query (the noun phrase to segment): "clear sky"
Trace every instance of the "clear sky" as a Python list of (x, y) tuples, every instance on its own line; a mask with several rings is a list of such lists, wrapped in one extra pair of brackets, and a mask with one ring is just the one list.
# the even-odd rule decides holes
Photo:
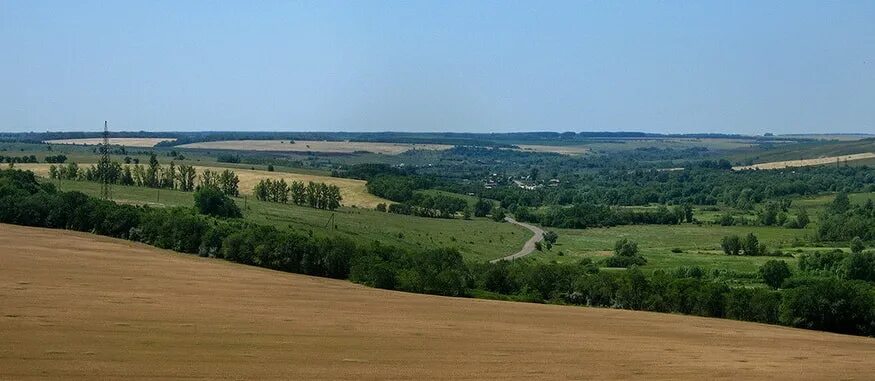
[(646, 1), (565, 2), (519, 1), (290, 2), (204, 1), (0, 1), (0, 131), (99, 130), (106, 119), (114, 130), (454, 131), (489, 132), (518, 131), (608, 131), (764, 133), (875, 132), (875, 1)]

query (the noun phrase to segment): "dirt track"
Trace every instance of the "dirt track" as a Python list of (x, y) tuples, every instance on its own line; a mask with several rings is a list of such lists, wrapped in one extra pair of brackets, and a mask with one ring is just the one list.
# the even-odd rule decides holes
[(545, 232), (538, 227), (525, 223), (519, 222), (512, 218), (506, 216), (505, 220), (510, 223), (521, 226), (530, 230), (534, 235), (527, 241), (519, 252), (500, 258), (494, 259), (489, 262), (494, 263), (503, 260), (512, 260), (526, 256), (533, 252), (536, 248), (535, 244), (543, 240)]
[(0, 358), (0, 379), (102, 379), (106, 378), (219, 379), (499, 379), (730, 379), (871, 379), (875, 353), (875, 339), (848, 336), (723, 320), (638, 312), (437, 297), (371, 289), (344, 282), (276, 272), (158, 250), (146, 246), (79, 233), (0, 225)]

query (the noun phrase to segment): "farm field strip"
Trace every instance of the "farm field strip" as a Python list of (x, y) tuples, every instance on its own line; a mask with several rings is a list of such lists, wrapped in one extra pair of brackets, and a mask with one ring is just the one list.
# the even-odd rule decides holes
[(762, 163), (755, 164), (747, 166), (738, 166), (731, 168), (736, 171), (745, 170), (759, 170), (780, 169), (794, 167), (800, 167), (822, 165), (850, 162), (860, 160), (875, 159), (875, 153), (864, 153), (808, 159), (782, 161)]
[[(152, 147), (161, 142), (168, 141), (175, 141), (177, 138), (110, 138), (109, 140), (110, 144), (131, 147)], [(47, 140), (44, 142), (52, 144), (64, 144), (87, 145), (98, 145), (103, 143), (102, 138), (84, 138), (80, 139), (71, 139)]]
[(206, 379), (528, 379), (743, 379), (864, 379), (870, 377), (875, 350), (874, 339), (743, 322), (656, 313), (441, 297), (372, 289), (343, 281), (289, 274), (156, 249), (145, 245), (78, 232), (0, 225), (0, 336), (7, 345), (0, 353), (0, 379), (93, 379), (97, 378)]
[(367, 142), (335, 141), (318, 141), (298, 140), (291, 142), (287, 140), (229, 140), (225, 141), (203, 142), (180, 145), (179, 148), (207, 149), (236, 150), (241, 151), (271, 151), (343, 153), (353, 153), (365, 151), (382, 154), (399, 154), (413, 149), (430, 150), (442, 150), (452, 148), (452, 145), (436, 144), (419, 144), (397, 143)]

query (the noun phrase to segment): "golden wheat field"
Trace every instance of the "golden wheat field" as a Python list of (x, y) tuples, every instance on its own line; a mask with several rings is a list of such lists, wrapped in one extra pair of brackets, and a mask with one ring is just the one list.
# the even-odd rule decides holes
[[(353, 206), (367, 208), (373, 208), (380, 203), (391, 203), (391, 202), (368, 193), (366, 186), (366, 182), (362, 180), (294, 173), (232, 168), (239, 179), (239, 189), (242, 194), (252, 194), (254, 186), (262, 179), (283, 179), (288, 182), (295, 181), (312, 182), (320, 182), (337, 186), (341, 189), (342, 204), (346, 206)], [(50, 164), (38, 164), (28, 163), (26, 164), (15, 164), (15, 168), (20, 169), (30, 170), (39, 176), (48, 177)], [(226, 169), (221, 167), (195, 166), (196, 172), (201, 173), (205, 170), (220, 171)], [(80, 168), (92, 165), (79, 163)]]
[(418, 144), (396, 143), (370, 142), (330, 141), (315, 141), (299, 140), (295, 141), (283, 140), (230, 140), (226, 141), (203, 142), (180, 145), (181, 148), (215, 149), (253, 151), (308, 152), (343, 153), (368, 152), (383, 154), (399, 154), (413, 149), (428, 150), (440, 150), (452, 148), (452, 145), (432, 144)]
[(378, 290), (342, 281), (284, 273), (161, 250), (140, 244), (75, 232), (0, 224), (0, 379), (46, 379), (69, 380), (112, 379), (301, 379), (312, 380), (411, 379), (673, 379), (761, 379), (784, 380), (815, 379), (871, 379), (875, 350), (875, 339), (733, 321), (655, 313), (443, 297)]
[[(173, 138), (110, 138), (109, 140), (110, 144), (131, 147), (152, 147), (161, 142), (166, 141), (173, 141), (177, 139)], [(82, 139), (71, 139), (47, 140), (44, 142), (52, 144), (67, 144), (90, 145), (95, 145), (102, 144), (103, 142), (102, 138), (84, 138)]]
[(869, 159), (875, 158), (875, 153), (859, 153), (859, 154), (825, 157), (819, 158), (798, 160), (780, 161), (774, 162), (762, 163), (746, 166), (738, 166), (731, 168), (734, 170), (751, 170), (758, 169), (762, 170), (775, 169), (780, 169), (794, 167), (800, 167), (842, 163), (850, 161)]

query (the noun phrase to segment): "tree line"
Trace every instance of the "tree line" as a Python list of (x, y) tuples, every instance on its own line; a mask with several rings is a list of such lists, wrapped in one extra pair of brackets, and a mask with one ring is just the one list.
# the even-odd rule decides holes
[(270, 179), (263, 179), (258, 182), (253, 191), (258, 200), (265, 201), (283, 203), (291, 202), (297, 205), (308, 206), (313, 208), (322, 209), (333, 210), (339, 207), (342, 199), (340, 189), (337, 185), (322, 183), (316, 183), (311, 181), (306, 184), (302, 181), (293, 181), (289, 184), (283, 179), (276, 180)]
[(127, 164), (123, 165), (113, 161), (102, 167), (97, 165), (81, 168), (73, 162), (58, 166), (53, 165), (49, 167), (49, 178), (54, 179), (89, 181), (101, 181), (105, 178), (111, 183), (121, 185), (178, 190), (190, 192), (205, 187), (215, 188), (230, 196), (239, 196), (239, 178), (234, 172), (228, 169), (220, 171), (205, 169), (199, 175), (193, 166), (184, 164), (177, 164), (173, 160), (166, 166), (161, 166), (153, 154), (147, 165), (135, 164), (131, 165)]
[(543, 226), (580, 229), (595, 227), (607, 227), (620, 225), (649, 224), (671, 225), (686, 222), (694, 222), (693, 208), (689, 205), (679, 205), (671, 208), (661, 205), (654, 209), (638, 210), (623, 208), (611, 207), (603, 204), (579, 203), (568, 207), (556, 206), (549, 207), (542, 211), (534, 212), (527, 207), (517, 206), (512, 211), (516, 219), (526, 222), (538, 223)]
[(12, 164), (21, 163), (39, 163), (35, 155), (23, 156), (6, 156), (0, 155), (0, 163), (8, 163)]
[(841, 191), (821, 215), (817, 231), (817, 238), (822, 241), (849, 241), (856, 237), (866, 241), (875, 241), (875, 204), (871, 198), (861, 205), (854, 205), (850, 203), (847, 193)]
[(439, 218), (454, 218), (458, 213), (462, 212), (465, 218), (469, 218), (471, 214), (467, 202), (463, 199), (458, 197), (442, 194), (428, 194), (419, 192), (414, 194), (412, 198), (405, 203), (397, 203), (389, 205), (388, 208), (378, 206), (378, 210), (386, 209), (390, 213), (413, 215), (422, 217)]

